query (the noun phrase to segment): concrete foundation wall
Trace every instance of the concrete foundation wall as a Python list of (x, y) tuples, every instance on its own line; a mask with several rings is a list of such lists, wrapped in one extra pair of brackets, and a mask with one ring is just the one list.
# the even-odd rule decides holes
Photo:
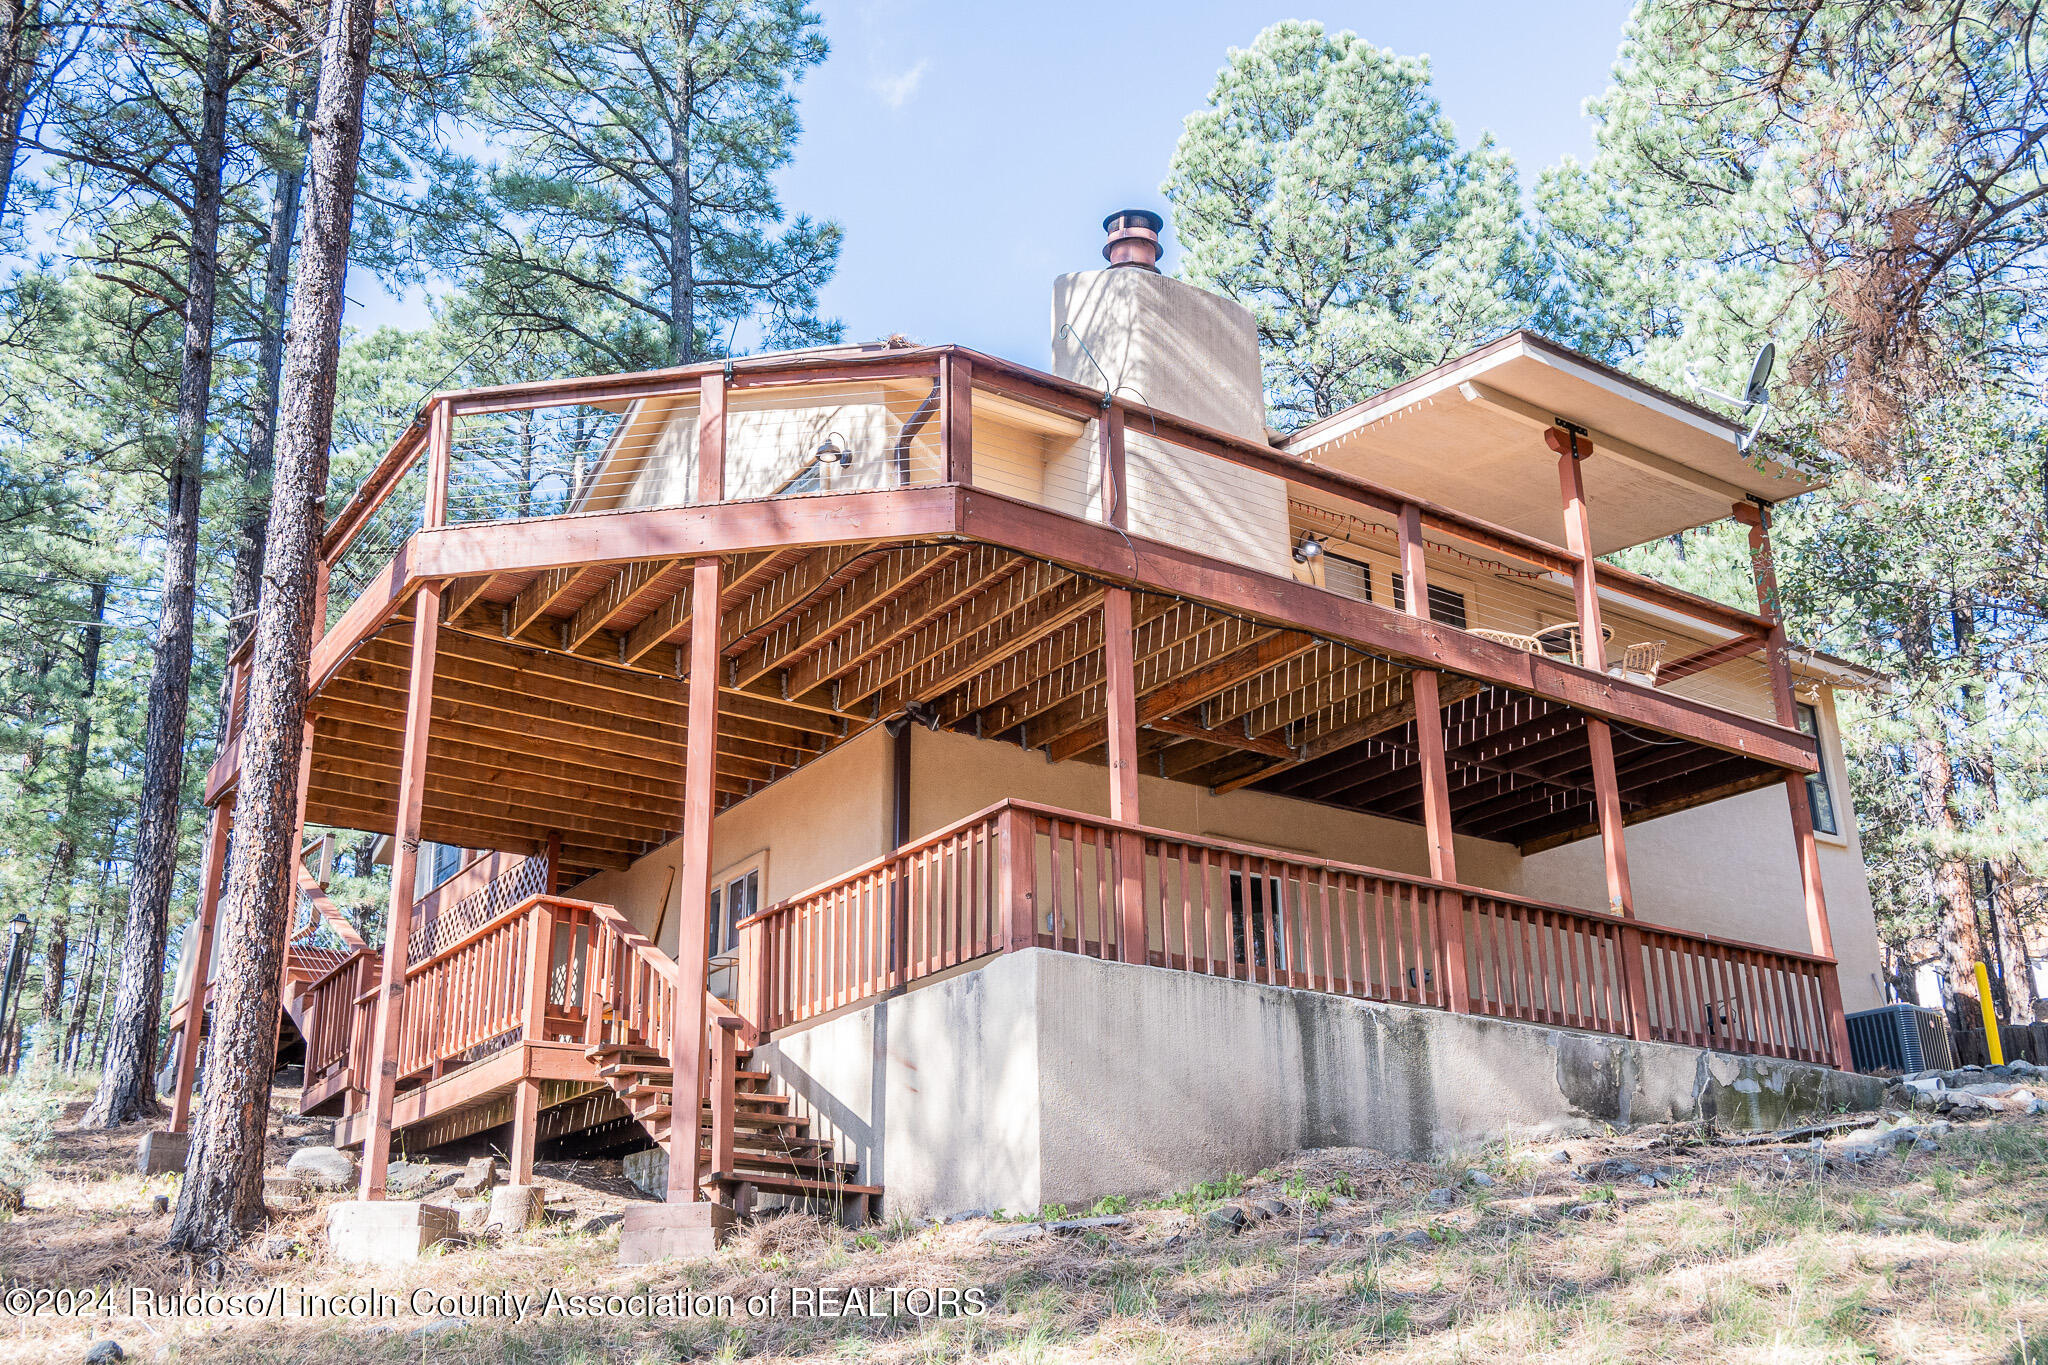
[(1712, 1116), (1730, 1127), (1762, 1127), (1879, 1101), (1878, 1082), (1821, 1068), (1354, 1000), (1032, 949), (773, 1040), (756, 1054), (872, 1182), (885, 1185), (890, 1212), (940, 1214), (974, 1208), (1031, 1210), (1050, 1200), (1077, 1206), (1108, 1194), (1144, 1195), (1266, 1166), (1301, 1148), (1354, 1144), (1410, 1156), (1472, 1149), (1494, 1139)]

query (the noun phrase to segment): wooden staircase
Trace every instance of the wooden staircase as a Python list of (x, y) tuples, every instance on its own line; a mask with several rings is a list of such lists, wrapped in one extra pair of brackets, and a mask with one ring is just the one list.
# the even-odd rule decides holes
[[(809, 1118), (791, 1114), (791, 1097), (773, 1088), (770, 1073), (746, 1067), (752, 1050), (736, 1040), (728, 1055), (734, 1057), (731, 1170), (711, 1170), (715, 1123), (710, 1100), (699, 1106), (696, 1148), (703, 1182), (712, 1196), (746, 1213), (757, 1195), (776, 1195), (834, 1208), (842, 1221), (856, 1227), (877, 1213), (882, 1187), (855, 1183), (857, 1164), (836, 1160), (830, 1140), (812, 1135)], [(625, 1039), (588, 1046), (585, 1055), (650, 1136), (669, 1149), (674, 1122), (673, 1069), (667, 1058), (629, 1033)]]

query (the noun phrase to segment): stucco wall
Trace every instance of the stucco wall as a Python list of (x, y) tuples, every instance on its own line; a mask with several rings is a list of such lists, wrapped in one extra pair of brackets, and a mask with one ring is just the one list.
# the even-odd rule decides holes
[(1148, 1195), (1229, 1173), (1255, 1171), (1303, 1148), (1356, 1144), (1413, 1156), (1468, 1150), (1503, 1136), (1577, 1132), (1609, 1125), (1715, 1116), (1730, 1127), (1759, 1127), (1878, 1100), (1876, 1081), (1817, 1068), (1429, 1011), (1030, 950), (775, 1039), (755, 1054), (861, 1169), (864, 1182), (884, 1184), (891, 1213), (942, 1214), (973, 1208), (1031, 1211), (1047, 1200), (1080, 1206), (1106, 1194)]

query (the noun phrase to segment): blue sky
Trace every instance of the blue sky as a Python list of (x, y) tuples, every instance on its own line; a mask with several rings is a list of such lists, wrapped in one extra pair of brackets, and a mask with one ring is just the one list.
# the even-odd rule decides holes
[[(1288, 16), (1314, 18), (1405, 54), (1429, 54), (1436, 94), (1466, 145), (1488, 130), (1515, 155), (1525, 185), (1567, 153), (1587, 157), (1593, 144), (1581, 103), (1606, 86), (1629, 6), (1624, 0), (1554, 0), (1545, 6), (1489, 0), (1438, 0), (1429, 4), (1107, 3), (1046, 0), (1030, 5), (941, 3), (937, 0), (814, 0), (834, 51), (801, 87), (804, 136), (794, 164), (782, 177), (785, 209), (838, 219), (846, 234), (839, 270), (821, 302), (856, 341), (901, 332), (921, 342), (957, 342), (1039, 365), (1047, 358), (1049, 283), (1057, 273), (1100, 266), (1100, 218), (1119, 207), (1166, 208), (1158, 191), (1185, 114), (1201, 105), (1230, 47), (1247, 45), (1266, 24)], [(352, 326), (425, 321), (419, 296), (395, 301), (361, 277), (351, 280)]]

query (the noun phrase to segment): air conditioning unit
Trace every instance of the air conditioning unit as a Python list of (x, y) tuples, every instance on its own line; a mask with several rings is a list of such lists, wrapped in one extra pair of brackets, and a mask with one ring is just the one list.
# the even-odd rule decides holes
[(1854, 1069), (1867, 1073), (1887, 1071), (1909, 1074), (1930, 1070), (1950, 1070), (1956, 1065), (1946, 1015), (1940, 1010), (1901, 1003), (1894, 1004), (1845, 1016)]

